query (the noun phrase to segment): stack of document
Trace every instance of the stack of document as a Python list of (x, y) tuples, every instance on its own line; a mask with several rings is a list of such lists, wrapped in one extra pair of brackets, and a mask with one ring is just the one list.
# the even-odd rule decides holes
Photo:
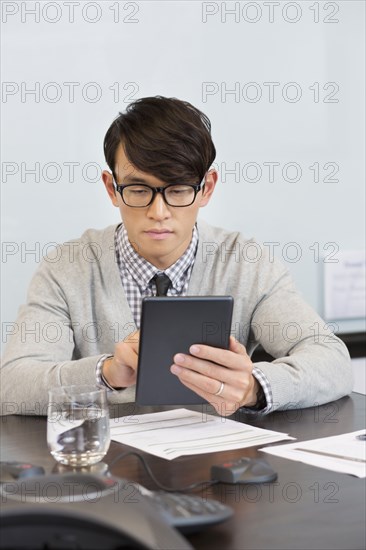
[(183, 455), (191, 455), (245, 448), (285, 440), (294, 439), (287, 434), (258, 428), (222, 417), (215, 416), (184, 409), (175, 410), (117, 418), (110, 421), (111, 435), (112, 440), (131, 446), (151, 454), (170, 460)]

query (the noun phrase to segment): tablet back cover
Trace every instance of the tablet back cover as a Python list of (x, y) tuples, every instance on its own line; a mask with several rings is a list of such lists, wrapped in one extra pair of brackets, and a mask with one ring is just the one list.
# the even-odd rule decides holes
[(229, 339), (231, 328), (233, 301), (231, 296), (187, 296), (183, 297), (151, 297), (143, 299), (142, 310), (136, 396), (136, 402), (140, 405), (185, 405), (206, 403), (206, 401), (181, 383), (177, 377), (170, 372), (170, 367), (173, 363), (173, 358), (176, 353), (189, 353), (189, 347), (193, 344), (203, 343), (208, 345), (227, 349), (229, 345)]

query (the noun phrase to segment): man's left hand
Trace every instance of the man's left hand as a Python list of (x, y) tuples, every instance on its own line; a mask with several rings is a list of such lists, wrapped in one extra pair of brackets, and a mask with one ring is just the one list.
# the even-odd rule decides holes
[(208, 401), (221, 416), (229, 416), (242, 406), (254, 406), (257, 400), (256, 396), (259, 384), (252, 374), (253, 364), (243, 345), (230, 335), (229, 350), (213, 347), (201, 344), (191, 346), (189, 351), (191, 355), (187, 355), (179, 353), (174, 356), (174, 363), (171, 367), (171, 372), (177, 376), (183, 384)]

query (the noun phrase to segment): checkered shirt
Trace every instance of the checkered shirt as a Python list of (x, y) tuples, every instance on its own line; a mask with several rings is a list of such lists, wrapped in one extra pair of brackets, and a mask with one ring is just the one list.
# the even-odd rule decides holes
[[(156, 274), (161, 274), (162, 272), (136, 252), (132, 246), (128, 238), (127, 231), (122, 223), (117, 229), (115, 235), (115, 243), (117, 262), (119, 268), (122, 284), (137, 327), (140, 328), (141, 307), (143, 297), (156, 295), (156, 287), (152, 279)], [(197, 250), (198, 240), (198, 231), (196, 225), (193, 230), (191, 243), (182, 256), (171, 266), (163, 271), (171, 279), (171, 285), (168, 290), (167, 296), (182, 296), (186, 295), (187, 289)]]

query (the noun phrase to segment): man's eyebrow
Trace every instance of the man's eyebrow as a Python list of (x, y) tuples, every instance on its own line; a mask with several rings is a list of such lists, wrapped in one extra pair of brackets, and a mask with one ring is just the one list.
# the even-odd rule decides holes
[(123, 178), (123, 182), (126, 183), (126, 182), (133, 183), (143, 183), (147, 184), (148, 183), (147, 180), (142, 177), (135, 176), (131, 175), (128, 175)]

